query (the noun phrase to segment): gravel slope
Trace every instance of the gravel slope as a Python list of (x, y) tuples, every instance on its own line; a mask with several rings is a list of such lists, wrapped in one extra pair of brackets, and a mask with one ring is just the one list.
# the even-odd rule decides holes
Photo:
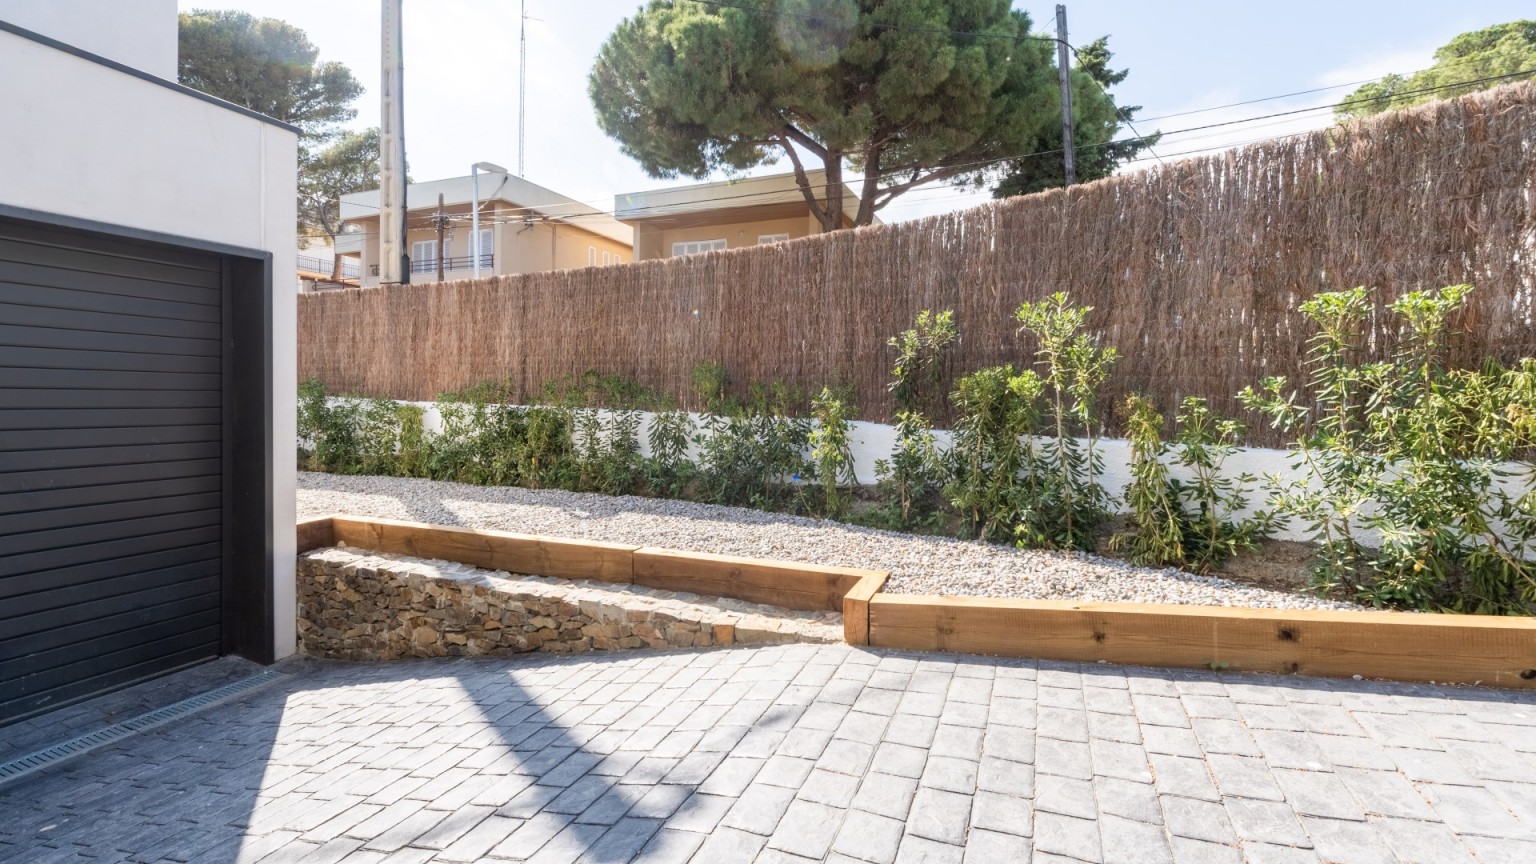
[(802, 517), (679, 501), (503, 487), (483, 487), (407, 478), (348, 476), (301, 472), (298, 476), (299, 517), (339, 513), (657, 546), (713, 553), (889, 570), (893, 574), (885, 590), (901, 593), (1305, 609), (1361, 607), (1262, 589), (1173, 570), (1153, 570), (1091, 555), (1025, 550), (945, 538), (913, 536)]

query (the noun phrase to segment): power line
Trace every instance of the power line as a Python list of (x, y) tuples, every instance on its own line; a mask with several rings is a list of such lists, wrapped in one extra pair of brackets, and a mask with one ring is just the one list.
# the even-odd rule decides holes
[[(1234, 120), (1200, 125), (1161, 133), (1156, 136), (1141, 136), (1083, 145), (1079, 149), (1108, 146), (1112, 144), (1148, 140), (1154, 137), (1168, 138), (1195, 132), (1226, 128), (1377, 101), (1373, 98), (1361, 98), (1324, 105), (1272, 113)], [(540, 218), (570, 221), (585, 218), (614, 219), (614, 214), (600, 209), (598, 204), (574, 201), (539, 207), (516, 207), (499, 213), (516, 213), (537, 214)], [(1420, 95), (1536, 74), (1536, 67), (1511, 73), (1402, 92), (1394, 95), (1401, 96)], [(980, 169), (991, 165), (1037, 157), (1062, 154), (1062, 148), (1050, 149), (950, 164), (935, 167)], [(718, 196), (690, 201), (689, 205), (786, 195), (790, 190), (777, 189), (764, 191)], [(626, 213), (642, 213), (677, 208), (680, 204), (658, 204), (626, 211)], [(561, 214), (545, 212), (560, 207), (585, 207), (599, 212)], [(908, 174), (911, 169), (903, 168), (879, 172), (876, 177), (888, 177)], [(353, 206), (378, 209), (376, 205), (353, 202)], [(1208, 150), (1244, 145), (1239, 143), (1201, 149)], [(1144, 158), (1133, 158), (1125, 164), (1148, 161)], [(1170, 158), (1202, 150), (1170, 154)], [(1163, 157), (1153, 153), (1153, 158), (1161, 163)], [(1301, 133), (1291, 133), (1274, 138), (1282, 138)], [(1269, 138), (1261, 138), (1254, 141), (1273, 140)]]

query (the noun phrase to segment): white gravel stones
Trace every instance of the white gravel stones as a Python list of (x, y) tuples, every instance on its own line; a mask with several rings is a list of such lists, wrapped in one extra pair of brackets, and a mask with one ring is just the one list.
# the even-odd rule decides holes
[(300, 518), (337, 513), (646, 545), (711, 553), (887, 570), (892, 574), (885, 590), (894, 593), (1302, 609), (1361, 609), (1352, 605), (1247, 586), (1219, 578), (1198, 576), (1171, 569), (1154, 570), (1091, 555), (1027, 550), (945, 538), (915, 536), (808, 518), (682, 501), (506, 487), (483, 487), (407, 478), (299, 473), (298, 510)]

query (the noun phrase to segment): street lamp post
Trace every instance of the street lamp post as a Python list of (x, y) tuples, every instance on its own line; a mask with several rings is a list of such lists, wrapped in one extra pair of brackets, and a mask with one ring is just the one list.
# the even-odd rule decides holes
[(473, 274), (475, 279), (480, 279), (482, 254), (479, 218), (479, 197), (478, 174), (481, 170), (491, 173), (507, 174), (507, 169), (488, 162), (477, 162), (472, 167), (472, 237), (470, 246), (473, 257)]

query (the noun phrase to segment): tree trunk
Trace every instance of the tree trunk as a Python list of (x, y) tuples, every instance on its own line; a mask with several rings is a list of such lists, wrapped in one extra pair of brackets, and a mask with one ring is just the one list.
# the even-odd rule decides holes
[(825, 185), (823, 191), (825, 196), (822, 212), (818, 216), (823, 233), (831, 232), (843, 229), (843, 213), (844, 191), (842, 157), (841, 152), (829, 149), (824, 160)]

